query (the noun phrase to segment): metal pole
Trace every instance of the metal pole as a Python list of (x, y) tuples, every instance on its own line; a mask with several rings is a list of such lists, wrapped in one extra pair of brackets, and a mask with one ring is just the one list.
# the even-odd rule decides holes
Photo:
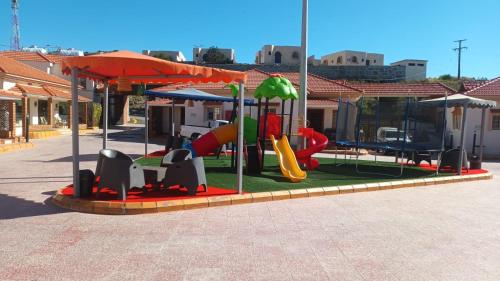
[(486, 115), (486, 108), (483, 108), (482, 111), (481, 123), (480, 136), (480, 146), (479, 151), (480, 155), (479, 157), (480, 163), (482, 163), (483, 157), (484, 136), (485, 123)]
[(281, 116), (280, 133), (280, 138), (283, 134), (284, 124), (284, 114), (285, 110), (284, 106), (285, 104), (285, 100), (281, 100)]
[(458, 175), (462, 175), (463, 158), (463, 154), (466, 153), (465, 144), (465, 135), (467, 120), (467, 114), (468, 104), (465, 104), (463, 107), (463, 115), (462, 124), (461, 141), (459, 159), (459, 161), (457, 169), (457, 173)]
[(171, 136), (175, 136), (175, 117), (174, 113), (175, 109), (175, 100), (176, 99), (172, 98), (171, 116)]
[(256, 142), (258, 142), (259, 141), (260, 127), (261, 124), (260, 123), (261, 110), (262, 104), (262, 100), (260, 97), (258, 100), (257, 121), (257, 137)]
[(288, 138), (290, 142), (292, 135), (292, 131), (293, 115), (294, 101), (292, 98), (290, 101), (289, 122), (288, 127)]
[(109, 83), (108, 81), (104, 81), (104, 93), (103, 112), (103, 149), (107, 149), (108, 126), (108, 114), (109, 88)]
[(76, 198), (80, 197), (79, 172), (79, 119), (78, 96), (78, 69), (74, 67), (71, 70), (71, 79), (72, 109), (72, 117), (71, 121), (72, 129), (72, 147), (73, 169), (73, 183), (74, 197)]
[(267, 125), (268, 119), (267, 121), (268, 114), (269, 98), (266, 98), (265, 103), (264, 116), (263, 135), (261, 141), (261, 151), (262, 149), (261, 158), (261, 167), (264, 168), (264, 166), (265, 160), (264, 162), (266, 144), (267, 132)]
[[(301, 51), (300, 74), (300, 85), (299, 106), (298, 117), (301, 123), (303, 121), (303, 127), (307, 126), (307, 88), (307, 45), (308, 35), (307, 31), (308, 25), (308, 0), (302, 0), (302, 21), (301, 44)], [(306, 148), (306, 138), (303, 136), (299, 142), (299, 148)]]
[(240, 80), (239, 85), (239, 90), (238, 113), (238, 135), (237, 139), (238, 143), (237, 154), (238, 152), (237, 163), (237, 183), (238, 193), (241, 194), (243, 193), (243, 160), (244, 158), (243, 153), (244, 131), (244, 84)]
[(149, 115), (149, 111), (148, 98), (149, 97), (145, 96), (145, 115), (144, 113), (145, 131), (144, 135), (145, 137), (145, 158), (148, 154), (148, 148), (149, 130), (149, 121), (148, 119)]

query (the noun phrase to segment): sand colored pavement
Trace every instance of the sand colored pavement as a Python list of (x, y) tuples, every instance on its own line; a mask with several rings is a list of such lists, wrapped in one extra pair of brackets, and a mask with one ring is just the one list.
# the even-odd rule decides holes
[[(500, 280), (500, 163), (485, 164), (495, 175), (493, 180), (299, 199), (175, 212), (132, 216), (103, 216), (66, 211), (52, 205), (48, 199), (56, 189), (71, 182), (71, 139), (67, 136), (34, 142), (37, 148), (0, 155), (0, 280)], [(144, 151), (140, 133), (133, 131), (112, 131), (109, 146), (139, 157)], [(102, 142), (98, 135), (81, 136), (82, 168), (95, 168), (96, 154)], [(151, 145), (151, 150), (161, 149), (159, 145)]]

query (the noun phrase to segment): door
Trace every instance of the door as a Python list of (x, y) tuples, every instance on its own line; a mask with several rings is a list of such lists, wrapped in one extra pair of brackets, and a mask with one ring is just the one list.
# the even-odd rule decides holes
[(307, 112), (307, 118), (309, 122), (309, 127), (314, 129), (314, 130), (319, 132), (323, 132), (324, 128), (324, 109), (308, 109)]

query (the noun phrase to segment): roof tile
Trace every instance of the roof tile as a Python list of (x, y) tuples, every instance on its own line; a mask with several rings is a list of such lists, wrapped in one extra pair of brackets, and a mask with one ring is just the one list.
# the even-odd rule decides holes
[(500, 96), (500, 77), (491, 80), (466, 92), (465, 93), (466, 95), (475, 96), (473, 97), (484, 96)]
[(40, 80), (44, 82), (48, 82), (55, 83), (67, 86), (70, 86), (70, 82), (56, 76), (48, 74), (45, 72), (32, 67), (16, 60), (3, 55), (0, 52), (0, 72), (12, 75), (20, 76), (26, 78)]

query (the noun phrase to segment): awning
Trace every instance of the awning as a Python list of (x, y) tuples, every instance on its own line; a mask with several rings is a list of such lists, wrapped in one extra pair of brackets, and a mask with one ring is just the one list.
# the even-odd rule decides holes
[[(162, 87), (145, 91), (145, 94), (148, 95), (158, 97), (173, 99), (191, 100), (200, 101), (227, 102), (232, 102), (234, 101), (232, 97), (225, 97), (212, 94), (205, 92), (192, 88), (186, 88), (180, 89), (173, 91), (163, 90)], [(245, 99), (244, 101), (245, 105), (253, 105), (254, 103), (253, 99)]]
[(168, 61), (157, 58), (128, 51), (118, 51), (103, 54), (65, 58), (62, 62), (62, 72), (69, 75), (73, 67), (79, 69), (79, 77), (83, 77), (96, 80), (107, 80), (113, 83), (117, 82), (118, 78), (126, 79), (135, 84), (144, 83), (153, 83), (164, 84), (186, 82), (198, 83), (217, 82), (245, 82), (247, 73), (206, 67)]
[(22, 96), (21, 94), (14, 92), (6, 90), (4, 90), (0, 89), (0, 100), (21, 100)]
[(422, 105), (441, 107), (446, 103), (448, 107), (463, 106), (467, 106), (469, 108), (489, 108), (496, 107), (496, 102), (494, 101), (481, 99), (461, 94), (454, 94), (447, 97), (442, 97), (428, 100), (420, 101)]

